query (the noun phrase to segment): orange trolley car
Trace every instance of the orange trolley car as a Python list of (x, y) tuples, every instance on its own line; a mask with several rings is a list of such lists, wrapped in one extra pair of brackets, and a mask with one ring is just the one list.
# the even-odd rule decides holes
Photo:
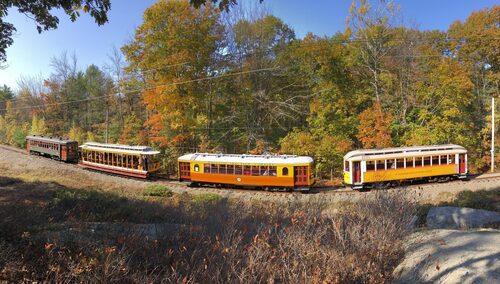
[(179, 174), (179, 180), (190, 182), (193, 184), (209, 184), (221, 186), (227, 185), (238, 187), (249, 187), (270, 189), (307, 190), (314, 184), (314, 180), (312, 171), (313, 167), (313, 158), (304, 156), (274, 155), (243, 155), (221, 154), (208, 154), (196, 153), (182, 156), (178, 158)]

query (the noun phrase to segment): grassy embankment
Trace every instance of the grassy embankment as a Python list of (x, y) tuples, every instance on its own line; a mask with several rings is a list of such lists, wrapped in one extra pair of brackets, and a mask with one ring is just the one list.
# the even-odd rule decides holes
[[(213, 194), (174, 194), (167, 188), (159, 186), (150, 187), (134, 198), (121, 196), (117, 193), (95, 189), (70, 188), (54, 182), (31, 182), (0, 176), (0, 281), (111, 282), (153, 282), (162, 280), (169, 282), (315, 282), (328, 281), (380, 282), (390, 280), (392, 270), (402, 257), (403, 239), (409, 232), (415, 205), (403, 195), (381, 193), (346, 207), (333, 215), (323, 213), (327, 205), (319, 200), (304, 202), (278, 203), (258, 202), (250, 203), (239, 200), (229, 200)], [(160, 234), (138, 232), (133, 224), (154, 224), (170, 228)], [(96, 224), (104, 224), (104, 233)]]

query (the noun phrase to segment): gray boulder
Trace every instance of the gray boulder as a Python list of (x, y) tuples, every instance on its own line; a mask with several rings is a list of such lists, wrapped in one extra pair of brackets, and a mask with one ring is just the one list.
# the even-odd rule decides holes
[(435, 207), (430, 209), (427, 215), (426, 221), (429, 228), (440, 229), (464, 229), (473, 228), (496, 227), (500, 226), (500, 213), (485, 210), (477, 209), (453, 207)]

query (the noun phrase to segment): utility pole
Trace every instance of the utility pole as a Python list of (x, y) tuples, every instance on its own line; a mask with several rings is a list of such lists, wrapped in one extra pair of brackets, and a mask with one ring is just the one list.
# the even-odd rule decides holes
[(107, 145), (108, 141), (108, 135), (109, 119), (109, 107), (110, 106), (106, 105), (106, 121), (105, 138), (105, 142)]
[(495, 137), (495, 100), (493, 96), (492, 98), (492, 113), (491, 111), (492, 117), (492, 121), (491, 136), (492, 134), (491, 143), (491, 172), (494, 172), (495, 170), (494, 160), (495, 158), (495, 145), (494, 141)]

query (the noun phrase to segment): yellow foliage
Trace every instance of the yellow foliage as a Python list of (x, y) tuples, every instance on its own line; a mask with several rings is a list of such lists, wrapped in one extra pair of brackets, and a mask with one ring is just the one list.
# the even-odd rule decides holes
[(84, 137), (83, 130), (80, 128), (76, 126), (73, 126), (70, 130), (67, 135), (68, 137), (68, 139), (78, 141), (79, 144), (82, 144), (84, 141)]
[(44, 118), (38, 119), (38, 118), (35, 114), (32, 118), (31, 129), (30, 134), (33, 135), (46, 135), (48, 134), (48, 130), (45, 124), (45, 120)]
[(96, 141), (96, 138), (94, 133), (89, 131), (89, 132), (86, 133), (86, 138), (84, 142), (87, 142)]

